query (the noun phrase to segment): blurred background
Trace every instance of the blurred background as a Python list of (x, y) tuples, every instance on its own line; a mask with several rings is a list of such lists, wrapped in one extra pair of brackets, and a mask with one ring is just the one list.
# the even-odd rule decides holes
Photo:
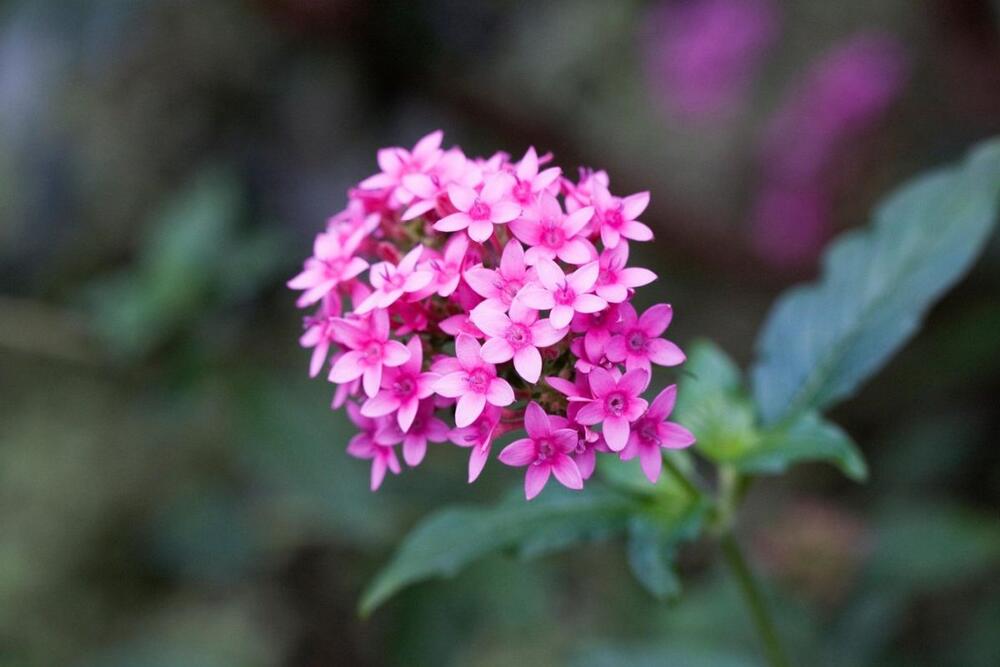
[[(374, 151), (382, 145), (405, 145), (438, 127), (470, 153), (553, 151), (566, 172), (583, 165), (609, 169), (614, 193), (653, 192), (647, 220), (658, 236), (637, 258), (662, 276), (641, 298), (674, 304), (673, 340), (712, 338), (745, 363), (769, 303), (783, 288), (815, 275), (817, 252), (839, 230), (866, 223), (873, 202), (922, 169), (957, 159), (970, 144), (1000, 131), (1000, 3), (995, 0), (591, 0), (366, 2), (362, 0), (11, 0), (0, 2), (0, 665), (88, 667), (650, 665), (739, 667), (760, 664), (735, 586), (703, 544), (680, 554), (685, 593), (678, 603), (655, 602), (631, 578), (618, 543), (597, 545), (529, 562), (492, 557), (454, 579), (417, 585), (364, 622), (355, 613), (360, 590), (416, 519), (450, 502), (489, 502), (520, 483), (517, 472), (492, 462), (474, 490), (465, 485), (465, 451), (439, 445), (419, 471), (389, 478), (378, 495), (369, 493), (367, 464), (343, 453), (351, 431), (342, 414), (329, 411), (330, 385), (307, 379), (308, 352), (297, 348), (302, 316), (285, 286), (351, 184), (376, 171)], [(996, 238), (971, 275), (933, 312), (925, 329), (874, 383), (833, 415), (859, 443), (872, 465), (871, 481), (859, 487), (819, 464), (755, 485), (741, 519), (743, 539), (768, 582), (787, 641), (807, 665), (996, 667), (1000, 662), (1000, 413), (995, 406), (1000, 384), (1000, 243)]]

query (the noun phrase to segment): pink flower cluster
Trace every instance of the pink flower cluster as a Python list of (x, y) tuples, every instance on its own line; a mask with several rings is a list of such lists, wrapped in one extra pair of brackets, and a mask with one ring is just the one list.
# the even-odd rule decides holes
[(421, 139), (412, 150), (388, 147), (377, 152), (380, 171), (350, 191), (346, 209), (332, 217), (315, 241), (312, 255), (288, 285), (301, 293), (297, 305), (317, 308), (306, 320), (301, 346), (313, 349), (309, 372), (314, 377), (329, 363), (328, 379), (336, 385), (332, 407), (344, 407), (359, 431), (346, 448), (350, 455), (372, 461), (371, 488), (378, 489), (387, 471), (399, 474), (398, 445), (408, 467), (420, 465), (430, 443), (449, 443), (470, 449), (469, 482), (478, 478), (498, 436), (523, 429), (526, 436), (511, 443), (497, 457), (507, 465), (526, 468), (525, 489), (528, 500), (538, 495), (552, 474), (565, 487), (579, 490), (594, 471), (597, 453), (640, 460), (646, 476), (656, 482), (662, 463), (662, 448), (682, 448), (695, 442), (689, 431), (669, 420), (677, 389), (668, 386), (650, 402), (642, 397), (651, 380), (651, 365), (674, 366), (685, 361), (683, 351), (662, 336), (672, 318), (671, 306), (660, 303), (639, 314), (630, 302), (635, 290), (657, 278), (649, 269), (628, 266), (629, 242), (652, 240), (652, 230), (638, 219), (649, 203), (648, 192), (621, 197), (610, 194), (608, 174), (584, 169), (574, 182), (531, 147), (518, 162), (501, 152), (487, 159), (466, 156), (459, 147), (443, 149), (440, 130)]

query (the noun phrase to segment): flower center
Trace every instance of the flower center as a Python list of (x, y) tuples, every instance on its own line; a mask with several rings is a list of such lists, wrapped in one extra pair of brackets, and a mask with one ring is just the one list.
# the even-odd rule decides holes
[(531, 185), (530, 181), (519, 181), (515, 186), (512, 191), (513, 196), (522, 203), (526, 203), (530, 201), (532, 193)]
[(637, 429), (640, 438), (649, 445), (660, 446), (661, 442), (656, 424), (652, 419), (644, 419)]
[(474, 220), (479, 221), (488, 219), (490, 215), (491, 210), (489, 205), (477, 199), (470, 209), (468, 215)]
[(371, 343), (364, 349), (363, 359), (366, 365), (373, 365), (381, 361), (382, 351), (381, 345), (377, 343)]
[(622, 213), (620, 207), (605, 211), (604, 216), (604, 223), (613, 228), (619, 228), (624, 222)]
[(628, 402), (625, 396), (620, 392), (614, 392), (607, 396), (605, 400), (605, 408), (607, 413), (616, 416), (621, 416), (624, 412), (627, 406)]
[(597, 280), (597, 284), (602, 285), (608, 285), (617, 282), (616, 277), (617, 279), (616, 273), (609, 267), (600, 270)]
[(647, 340), (644, 334), (639, 331), (633, 331), (628, 335), (627, 344), (630, 350), (637, 352), (644, 350)]
[(516, 349), (523, 347), (530, 343), (531, 338), (530, 331), (525, 325), (518, 323), (512, 323), (505, 335), (506, 340)]
[(405, 398), (411, 396), (415, 388), (415, 384), (410, 376), (401, 376), (392, 384), (392, 390), (395, 395), (400, 398)]
[(554, 297), (557, 303), (563, 305), (571, 305), (575, 300), (576, 294), (569, 286), (564, 284), (554, 293)]
[(552, 457), (556, 452), (555, 448), (552, 443), (548, 438), (544, 438), (536, 441), (536, 463), (544, 461)]
[(562, 246), (565, 240), (565, 233), (562, 228), (550, 223), (544, 230), (542, 234), (541, 240), (544, 245), (551, 248), (558, 248)]
[(331, 277), (339, 277), (345, 269), (346, 263), (343, 258), (337, 257), (339, 258), (327, 259), (323, 260), (323, 262), (327, 275)]
[(486, 370), (480, 368), (472, 371), (468, 374), (467, 381), (469, 389), (475, 393), (486, 393), (487, 389), (492, 378)]

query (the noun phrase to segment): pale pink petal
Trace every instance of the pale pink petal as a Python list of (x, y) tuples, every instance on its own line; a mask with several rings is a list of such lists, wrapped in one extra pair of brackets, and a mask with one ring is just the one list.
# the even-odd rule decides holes
[(481, 296), (486, 298), (490, 298), (499, 296), (500, 292), (496, 285), (500, 278), (495, 271), (481, 267), (477, 267), (466, 270), (463, 275), (464, 279), (471, 289)]
[(434, 387), (435, 392), (442, 396), (449, 398), (456, 398), (468, 391), (467, 374), (465, 370), (448, 373), (442, 376), (435, 382)]
[(661, 338), (657, 338), (647, 342), (648, 359), (652, 362), (662, 366), (675, 366), (684, 362), (686, 358), (685, 354), (677, 345), (670, 341)]
[(475, 202), (476, 198), (476, 194), (474, 190), (457, 184), (450, 184), (447, 189), (449, 197), (452, 203), (458, 211), (467, 213), (471, 208)]
[(532, 246), (539, 244), (541, 239), (541, 226), (536, 222), (522, 217), (509, 222), (508, 227), (518, 239)]
[(402, 162), (401, 157), (397, 148), (386, 148), (376, 151), (377, 162), (382, 171), (388, 174), (394, 174), (401, 170), (402, 166)]
[(560, 453), (553, 458), (552, 463), (552, 472), (558, 481), (566, 487), (571, 489), (578, 490), (583, 489), (583, 482), (581, 473), (575, 461), (564, 453)]
[(550, 310), (555, 304), (552, 293), (539, 285), (530, 284), (523, 287), (516, 296), (516, 300), (529, 307), (536, 310)]
[(537, 454), (535, 443), (531, 438), (523, 438), (513, 442), (502, 450), (498, 457), (501, 462), (512, 467), (518, 467), (530, 464), (535, 461)]
[(579, 389), (575, 383), (569, 380), (556, 376), (546, 376), (546, 382), (552, 387), (561, 393), (567, 396), (579, 396), (580, 392)]
[(413, 157), (420, 160), (425, 160), (439, 148), (443, 137), (443, 130), (436, 130), (421, 138), (415, 146), (412, 153)]
[(491, 204), (497, 203), (512, 187), (514, 180), (509, 174), (499, 173), (490, 177), (485, 183), (481, 191), (479, 196), (482, 201)]
[(457, 426), (462, 427), (472, 424), (481, 414), (486, 404), (486, 396), (481, 393), (476, 393), (469, 391), (465, 391), (458, 399), (455, 416)]
[(581, 238), (574, 238), (568, 240), (558, 249), (557, 254), (560, 259), (568, 264), (577, 265), (585, 264), (596, 259), (596, 250), (590, 242)]
[(656, 483), (661, 472), (662, 464), (662, 454), (660, 448), (655, 446), (641, 446), (639, 449), (639, 456), (642, 469), (646, 476), (651, 482)]
[(518, 164), (515, 172), (519, 180), (524, 181), (533, 179), (538, 173), (538, 163), (537, 154), (534, 147), (529, 147), (524, 156)]
[(400, 404), (399, 398), (394, 395), (391, 391), (383, 390), (378, 392), (375, 396), (367, 399), (361, 408), (361, 414), (370, 418), (380, 417), (389, 414), (399, 408)]
[(437, 204), (436, 199), (429, 199), (416, 202), (405, 210), (401, 216), (401, 220), (408, 221), (415, 219), (436, 208)]
[(654, 237), (652, 230), (646, 225), (640, 222), (634, 220), (625, 223), (620, 230), (621, 235), (629, 239), (637, 241), (651, 241)]
[(566, 217), (562, 222), (562, 227), (567, 237), (572, 237), (577, 235), (590, 221), (593, 217), (594, 211), (593, 207), (588, 206), (577, 210)]
[(623, 198), (622, 203), (624, 217), (630, 220), (633, 220), (643, 213), (649, 204), (650, 198), (650, 193), (644, 191)]
[(575, 456), (575, 460), (582, 478), (585, 480), (591, 478), (596, 466), (596, 454), (594, 448), (588, 448)]
[(621, 284), (627, 287), (637, 288), (652, 283), (657, 277), (655, 273), (648, 269), (639, 267), (629, 267), (621, 270), (618, 279)]
[(639, 327), (648, 337), (653, 338), (660, 336), (668, 327), (672, 319), (672, 307), (668, 304), (657, 304), (646, 310), (639, 319)]
[(616, 283), (605, 285), (598, 285), (595, 290), (598, 296), (605, 299), (609, 303), (620, 303), (624, 301), (628, 298), (628, 292), (625, 285)]
[(476, 339), (466, 334), (460, 334), (456, 339), (456, 356), (464, 368), (472, 368), (480, 365), (480, 346)]
[(395, 474), (399, 474), (401, 470), (401, 467), (396, 455), (394, 448), (383, 448), (386, 449), (385, 454), (387, 465), (390, 471), (391, 471)]
[(537, 382), (540, 376), (542, 365), (542, 360), (539, 350), (535, 347), (529, 345), (516, 351), (513, 356), (513, 361), (515, 369), (523, 379), (532, 384)]
[(386, 462), (384, 458), (377, 456), (373, 459), (371, 472), (370, 487), (372, 491), (376, 491), (381, 485), (384, 479), (386, 472)]
[(322, 282), (303, 293), (296, 302), (297, 307), (302, 307), (310, 305), (317, 302), (329, 293), (337, 284), (337, 279), (330, 279)]
[(611, 338), (605, 347), (604, 353), (610, 361), (618, 363), (624, 360), (628, 357), (628, 351), (625, 336), (621, 335), (616, 335)]
[(509, 405), (514, 402), (515, 396), (512, 388), (508, 382), (501, 378), (493, 378), (490, 383), (487, 390), (486, 399), (492, 405), (499, 407), (504, 407)]
[(286, 285), (292, 289), (306, 289), (315, 285), (323, 280), (323, 271), (317, 268), (310, 268), (303, 271), (287, 282)]
[(517, 203), (505, 201), (500, 201), (491, 206), (490, 218), (491, 222), (498, 224), (507, 223), (517, 218), (521, 213), (521, 208)]
[(382, 363), (376, 363), (365, 368), (362, 377), (362, 385), (366, 395), (372, 397), (378, 393), (381, 382), (382, 374)]
[(555, 344), (563, 338), (569, 330), (566, 328), (561, 328), (557, 329), (553, 327), (550, 319), (541, 319), (530, 326), (532, 344), (537, 347), (541, 348), (545, 348)]
[(556, 181), (562, 173), (560, 167), (551, 167), (544, 170), (532, 179), (532, 189), (537, 192), (546, 189)]
[(605, 309), (608, 305), (605, 300), (594, 294), (579, 294), (575, 300), (573, 306), (576, 312), (588, 314), (599, 312)]
[(550, 475), (551, 467), (547, 462), (539, 465), (532, 465), (528, 466), (525, 476), (525, 494), (527, 500), (531, 500), (539, 494), (546, 484)]
[(481, 355), (483, 360), (489, 363), (496, 364), (505, 363), (515, 357), (515, 350), (505, 338), (490, 338), (484, 342), (481, 351)]
[(489, 336), (498, 337), (504, 336), (510, 328), (512, 323), (510, 317), (503, 312), (489, 307), (480, 306), (473, 309), (469, 317), (477, 327)]
[(426, 174), (422, 173), (412, 173), (404, 175), (401, 181), (404, 188), (415, 195), (424, 199), (430, 199), (435, 197), (438, 192), (433, 180)]
[(406, 437), (403, 442), (403, 457), (408, 466), (414, 467), (420, 464), (424, 458), (427, 450), (427, 442), (425, 438), (411, 437)]
[(549, 259), (542, 259), (536, 265), (539, 282), (548, 290), (554, 292), (560, 289), (565, 283), (565, 275), (561, 268), (553, 261)]
[(488, 220), (472, 220), (469, 224), (467, 232), (471, 239), (479, 243), (485, 243), (491, 236), (493, 232), (493, 223)]
[(482, 471), (489, 457), (490, 448), (476, 445), (471, 449), (468, 468), (468, 482), (471, 483), (475, 481)]
[(322, 368), (326, 361), (329, 350), (329, 343), (325, 342), (316, 344), (316, 345), (313, 349), (310, 360), (310, 366), (309, 371), (310, 377), (316, 377)]
[(677, 449), (686, 447), (692, 444), (696, 441), (695, 436), (687, 429), (680, 425), (673, 422), (664, 422), (658, 426), (658, 434), (661, 439), (662, 446), (673, 449)]
[(355, 380), (363, 374), (365, 367), (360, 363), (363, 358), (363, 352), (353, 350), (345, 353), (333, 364), (328, 379), (332, 382), (341, 384)]
[(617, 230), (606, 224), (602, 225), (600, 230), (602, 242), (606, 248), (613, 248), (617, 246), (620, 241), (621, 236)]
[(576, 420), (579, 424), (592, 425), (600, 423), (605, 417), (605, 411), (603, 401), (599, 400), (595, 400), (585, 404), (577, 413)]
[(600, 367), (596, 367), (589, 373), (588, 378), (592, 393), (596, 397), (601, 397), (605, 396), (616, 389), (616, 381), (609, 371)]
[(397, 414), (397, 422), (401, 430), (405, 432), (409, 430), (413, 423), (419, 407), (419, 401), (414, 397), (400, 404)]
[(405, 280), (403, 286), (403, 291), (407, 293), (416, 292), (425, 288), (433, 282), (434, 276), (432, 271), (420, 271), (412, 272)]
[(516, 241), (510, 241), (504, 248), (500, 262), (500, 273), (507, 278), (522, 277), (527, 269), (524, 260), (524, 250), (520, 243)]
[(630, 427), (629, 422), (625, 417), (619, 416), (607, 416), (603, 422), (603, 432), (605, 440), (609, 448), (613, 451), (621, 451), (625, 446), (628, 440), (630, 432)]
[(551, 326), (557, 329), (563, 329), (569, 325), (572, 320), (575, 311), (572, 306), (561, 304), (555, 304), (551, 310), (549, 319)]
[(582, 294), (591, 291), (597, 280), (600, 271), (599, 262), (595, 261), (582, 266), (567, 277), (566, 281), (576, 294)]
[(659, 421), (666, 419), (671, 413), (675, 405), (677, 393), (677, 389), (676, 385), (670, 385), (659, 393), (650, 404), (646, 414), (647, 417)]
[(434, 223), (433, 228), (438, 231), (453, 232), (465, 229), (472, 223), (472, 219), (465, 212), (457, 212), (441, 219)]
[(406, 363), (410, 358), (410, 350), (404, 345), (398, 341), (390, 340), (384, 344), (382, 352), (382, 364), (390, 368), (400, 366)]

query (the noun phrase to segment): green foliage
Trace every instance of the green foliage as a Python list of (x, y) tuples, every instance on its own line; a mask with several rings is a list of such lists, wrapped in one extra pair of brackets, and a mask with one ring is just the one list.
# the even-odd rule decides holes
[(793, 289), (776, 302), (758, 340), (759, 360), (752, 372), (754, 396), (764, 425), (795, 421), (798, 416), (813, 410), (821, 410), (852, 394), (861, 384), (881, 368), (902, 345), (915, 334), (925, 314), (934, 301), (963, 276), (982, 249), (996, 219), (1000, 185), (1000, 141), (994, 141), (973, 152), (964, 164), (932, 172), (901, 188), (876, 211), (874, 228), (848, 233), (835, 242), (825, 255), (823, 276), (817, 284)]
[(360, 604), (361, 613), (367, 615), (402, 588), (428, 578), (453, 576), (462, 568), (490, 553), (514, 547), (539, 535), (551, 532), (573, 531), (584, 540), (589, 532), (625, 527), (628, 517), (638, 512), (639, 507), (635, 500), (623, 495), (591, 486), (586, 493), (575, 493), (553, 488), (529, 504), (518, 494), (491, 508), (471, 507), (448, 508), (427, 517), (407, 536), (392, 561), (380, 573), (363, 594)]
[(603, 645), (582, 649), (575, 660), (571, 662), (572, 667), (620, 667), (626, 665), (630, 667), (661, 667), (665, 666), (688, 667), (757, 667), (760, 663), (740, 655), (702, 646), (697, 647), (644, 645)]
[(795, 463), (821, 461), (832, 463), (854, 480), (865, 479), (867, 472), (865, 462), (854, 444), (843, 430), (814, 413), (802, 415), (793, 423), (767, 429), (758, 424), (751, 400), (743, 386), (739, 370), (723, 351), (712, 343), (701, 341), (692, 346), (687, 366), (688, 374), (681, 382), (675, 418), (693, 431), (697, 438), (697, 450), (718, 465), (726, 465), (743, 474), (775, 474), (784, 472)]

